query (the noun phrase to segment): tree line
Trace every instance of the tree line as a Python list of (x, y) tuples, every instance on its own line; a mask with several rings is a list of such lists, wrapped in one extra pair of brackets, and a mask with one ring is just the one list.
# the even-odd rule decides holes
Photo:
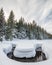
[(44, 29), (37, 25), (35, 21), (33, 19), (32, 23), (26, 23), (24, 19), (24, 18), (21, 17), (19, 20), (20, 21), (15, 20), (14, 16), (15, 17), (13, 10), (11, 11), (9, 16), (7, 20), (5, 20), (5, 18), (3, 8), (1, 8), (0, 11), (0, 41), (4, 40), (8, 40), (19, 39), (52, 39), (52, 35), (46, 32)]

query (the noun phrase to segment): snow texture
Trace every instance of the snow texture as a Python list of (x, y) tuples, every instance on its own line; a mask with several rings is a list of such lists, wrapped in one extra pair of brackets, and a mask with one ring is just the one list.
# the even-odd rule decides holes
[(36, 53), (34, 47), (34, 45), (30, 43), (31, 44), (24, 43), (20, 43), (22, 44), (18, 44), (15, 49), (14, 52), (14, 56), (16, 57), (20, 57), (20, 58), (24, 57), (29, 58), (30, 57), (34, 57)]
[[(8, 65), (52, 65), (52, 40), (40, 40), (42, 41), (38, 40), (19, 40), (21, 41), (17, 40), (19, 41), (6, 41), (0, 42), (0, 65), (5, 65), (3, 64)], [(24, 42), (28, 44), (32, 43), (33, 44), (38, 44), (36, 43), (41, 44), (42, 44), (42, 48), (44, 52), (46, 52), (48, 59), (46, 61), (38, 62), (29, 62), (31, 63), (25, 62), (26, 63), (22, 62), (15, 61), (13, 60), (8, 58), (4, 52), (3, 51), (3, 50), (5, 46), (5, 42), (6, 44), (6, 45), (11, 44), (17, 44), (15, 45), (21, 44), (21, 42), (25, 43)]]
[(10, 52), (11, 52), (12, 49), (12, 45), (10, 44), (4, 44), (3, 46), (3, 50), (6, 54)]

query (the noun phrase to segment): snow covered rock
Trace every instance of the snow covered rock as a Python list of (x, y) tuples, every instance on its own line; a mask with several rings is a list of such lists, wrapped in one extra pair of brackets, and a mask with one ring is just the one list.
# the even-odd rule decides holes
[(42, 44), (36, 44), (36, 51), (42, 51)]
[(33, 57), (34, 57), (36, 53), (35, 50), (34, 45), (32, 44), (27, 44), (23, 43), (25, 44), (22, 43), (20, 44), (18, 44), (15, 49), (13, 54), (14, 54), (15, 57), (23, 58), (24, 57), (28, 58)]
[(1, 47), (3, 47), (3, 51), (7, 54), (7, 53), (11, 52), (12, 48), (12, 44), (5, 44)]

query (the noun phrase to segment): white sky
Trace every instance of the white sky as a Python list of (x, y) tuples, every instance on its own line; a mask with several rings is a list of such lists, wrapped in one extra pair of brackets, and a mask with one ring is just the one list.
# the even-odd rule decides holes
[(27, 19), (29, 23), (30, 21), (34, 20), (40, 25), (43, 27), (45, 28), (43, 29), (45, 29), (50, 33), (52, 34), (52, 0), (0, 0), (0, 8), (4, 7), (3, 8), (5, 13), (6, 19), (8, 17), (11, 10), (13, 10), (15, 15), (16, 19), (19, 19), (21, 16), (25, 18), (26, 21)]

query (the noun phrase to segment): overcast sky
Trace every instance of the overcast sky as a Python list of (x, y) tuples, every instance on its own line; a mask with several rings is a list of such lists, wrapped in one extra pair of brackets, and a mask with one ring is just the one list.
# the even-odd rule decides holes
[(50, 33), (52, 34), (52, 0), (0, 0), (0, 8), (2, 8), (3, 7), (5, 14), (6, 19), (8, 17), (11, 10), (13, 10), (15, 15), (16, 19), (19, 19), (21, 16), (24, 17), (25, 20), (27, 21), (27, 19), (29, 23), (30, 21), (34, 20), (40, 25), (43, 27), (45, 28), (43, 29), (45, 29)]

